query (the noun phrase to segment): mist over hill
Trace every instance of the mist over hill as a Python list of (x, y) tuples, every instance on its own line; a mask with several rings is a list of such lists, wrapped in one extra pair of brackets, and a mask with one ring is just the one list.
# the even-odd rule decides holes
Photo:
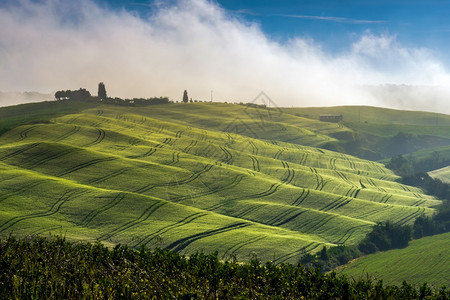
[(54, 99), (53, 95), (44, 93), (34, 92), (20, 92), (16, 91), (12, 92), (6, 92), (0, 91), (0, 107), (2, 107), (20, 104), (26, 103), (47, 101)]

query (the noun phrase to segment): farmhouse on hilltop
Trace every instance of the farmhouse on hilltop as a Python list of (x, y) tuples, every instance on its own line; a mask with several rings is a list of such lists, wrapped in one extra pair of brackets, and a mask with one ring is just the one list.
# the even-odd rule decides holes
[(328, 115), (321, 115), (319, 116), (319, 120), (325, 122), (333, 122), (337, 123), (343, 121), (343, 116), (342, 114), (340, 115), (326, 114)]

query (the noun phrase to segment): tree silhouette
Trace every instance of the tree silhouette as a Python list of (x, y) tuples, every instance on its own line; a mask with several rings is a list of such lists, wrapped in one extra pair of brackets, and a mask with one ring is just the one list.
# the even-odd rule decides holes
[(100, 82), (98, 86), (98, 98), (101, 100), (106, 100), (107, 98), (106, 90), (105, 85), (103, 82)]
[(184, 90), (183, 97), (183, 102), (186, 103), (189, 101), (187, 92), (188, 91)]

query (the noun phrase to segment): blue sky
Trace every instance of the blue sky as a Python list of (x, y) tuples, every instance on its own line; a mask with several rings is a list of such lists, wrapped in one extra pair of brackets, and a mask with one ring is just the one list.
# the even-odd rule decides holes
[[(330, 52), (338, 52), (347, 50), (350, 44), (356, 40), (363, 32), (369, 31), (374, 34), (384, 34), (395, 35), (398, 41), (406, 46), (415, 47), (423, 47), (431, 50), (450, 66), (450, 59), (446, 50), (450, 47), (450, 1), (408, 1), (404, 0), (396, 1), (366, 1), (335, 1), (313, 0), (303, 1), (281, 0), (276, 1), (262, 0), (219, 0), (210, 2), (215, 3), (227, 11), (227, 13), (246, 22), (251, 22), (259, 25), (264, 33), (273, 40), (282, 42), (296, 37), (311, 38)], [(121, 7), (130, 10), (137, 11), (143, 15), (151, 13), (162, 1), (151, 1), (117, 0), (106, 1), (98, 0), (116, 9)], [(168, 4), (175, 1), (163, 1)]]

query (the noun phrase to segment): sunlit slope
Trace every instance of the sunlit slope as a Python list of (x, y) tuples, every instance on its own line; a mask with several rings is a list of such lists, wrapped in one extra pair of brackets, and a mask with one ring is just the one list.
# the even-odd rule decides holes
[(429, 172), (428, 174), (433, 178), (441, 180), (443, 182), (450, 183), (450, 166)]
[(367, 274), (378, 279), (382, 279), (384, 283), (400, 285), (405, 280), (409, 283), (421, 285), (425, 282), (438, 288), (442, 286), (450, 286), (450, 261), (448, 253), (448, 246), (450, 242), (450, 233), (445, 233), (419, 239), (411, 242), (409, 246), (403, 249), (396, 249), (370, 255), (360, 258), (346, 266), (341, 272), (355, 278), (367, 278)]
[[(432, 207), (441, 203), (416, 189), (394, 182), (395, 176), (380, 164), (325, 150), (277, 140), (273, 123), (253, 125), (262, 131), (267, 128), (271, 139), (260, 139), (220, 130), (220, 114), (213, 115), (211, 111), (216, 104), (179, 104), (139, 108), (104, 106), (57, 118), (51, 123), (27, 125), (16, 128), (2, 136), (0, 150), (0, 234), (21, 234), (59, 232), (71, 238), (103, 241), (111, 244), (120, 243), (165, 247), (187, 253), (202, 249), (206, 251), (218, 250), (223, 257), (236, 256), (245, 260), (254, 252), (262, 259), (295, 262), (303, 253), (320, 250), (323, 245), (351, 244), (360, 241), (376, 222), (389, 220), (401, 224), (411, 223), (418, 215), (432, 213)], [(195, 109), (203, 119), (210, 115), (214, 125), (208, 121), (199, 129), (201, 121), (194, 116)], [(307, 133), (309, 142), (322, 136), (313, 134), (314, 121)], [(219, 109), (239, 107), (243, 116), (247, 107), (218, 105)], [(180, 115), (170, 122), (169, 111), (179, 111)], [(298, 127), (292, 118), (286, 126)], [(303, 138), (300, 133), (306, 131), (297, 131), (297, 142)], [(224, 124), (233, 117), (223, 117)], [(324, 130), (319, 123), (317, 131)], [(187, 112), (185, 116), (181, 115), (184, 108)], [(299, 123), (308, 122), (299, 118)]]

